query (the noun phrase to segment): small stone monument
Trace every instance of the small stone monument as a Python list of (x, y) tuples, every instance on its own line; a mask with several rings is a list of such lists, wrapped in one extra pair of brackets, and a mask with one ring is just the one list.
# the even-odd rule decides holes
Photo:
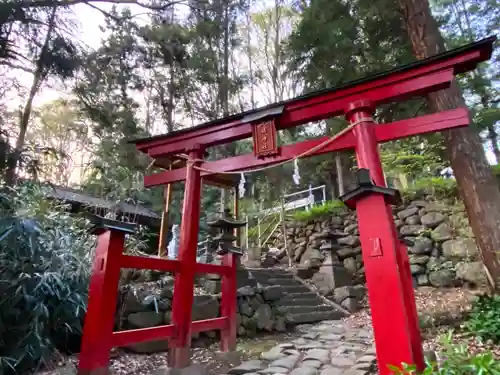
[(180, 229), (179, 225), (173, 223), (172, 228), (172, 238), (168, 245), (167, 250), (167, 257), (170, 259), (175, 259), (178, 257), (179, 245)]

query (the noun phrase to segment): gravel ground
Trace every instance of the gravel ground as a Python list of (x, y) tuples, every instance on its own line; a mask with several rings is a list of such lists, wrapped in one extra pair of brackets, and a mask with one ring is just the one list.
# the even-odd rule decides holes
[[(451, 328), (459, 328), (465, 314), (470, 309), (471, 303), (483, 291), (458, 288), (450, 289), (438, 289), (423, 287), (416, 290), (416, 297), (417, 307), (421, 321), (424, 325), (423, 336), (425, 349), (439, 351), (440, 347), (438, 336), (446, 332)], [(218, 343), (209, 343), (197, 342), (198, 347), (193, 348), (193, 363), (201, 364), (208, 369), (210, 375), (221, 374), (245, 360), (258, 357), (263, 352), (268, 350), (276, 344), (289, 341), (298, 336), (300, 333), (291, 332), (286, 334), (277, 335), (261, 335), (256, 337), (239, 339), (237, 351), (233, 353), (219, 353), (218, 348)], [(134, 354), (119, 350), (113, 354), (110, 367), (113, 374), (120, 375), (149, 375), (157, 369), (167, 364), (166, 353), (160, 353), (148, 355)], [(35, 375), (42, 375), (69, 374), (73, 373), (77, 360), (75, 356), (61, 356), (54, 363), (52, 367)], [(500, 360), (500, 348), (485, 343), (481, 343), (471, 337), (458, 333), (454, 339), (467, 343), (469, 351), (476, 352), (488, 349), (493, 351)], [(371, 324), (369, 310), (367, 307), (345, 319), (349, 323), (357, 327), (363, 327)]]
[[(221, 353), (219, 350), (219, 343), (208, 343), (204, 344), (198, 340), (196, 344), (201, 345), (192, 349), (192, 359), (193, 363), (203, 365), (209, 371), (209, 375), (214, 375), (226, 373), (229, 369), (238, 365), (244, 361), (249, 359), (256, 358), (263, 352), (267, 351), (277, 344), (290, 341), (301, 334), (293, 332), (284, 334), (262, 335), (251, 338), (238, 338), (237, 351), (230, 353)], [(167, 360), (166, 353), (158, 353), (146, 355), (142, 354), (136, 354), (120, 350), (118, 350), (112, 353), (112, 358), (110, 362), (110, 368), (112, 373), (118, 375), (147, 375), (151, 374), (160, 367), (167, 366)], [(50, 368), (43, 371), (39, 371), (34, 375), (69, 375), (74, 374), (77, 363), (77, 356), (69, 356), (60, 355)]]

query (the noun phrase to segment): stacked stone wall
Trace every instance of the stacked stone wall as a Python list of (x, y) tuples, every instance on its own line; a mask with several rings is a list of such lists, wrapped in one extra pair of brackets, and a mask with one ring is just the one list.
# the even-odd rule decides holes
[[(116, 319), (116, 330), (138, 329), (170, 324), (173, 294), (173, 278), (168, 275), (158, 275), (158, 280), (150, 282), (130, 284), (121, 287)], [(238, 312), (237, 316), (238, 326), (238, 335), (251, 337), (260, 332), (284, 332), (288, 327), (278, 302), (283, 296), (281, 288), (270, 286), (258, 288), (254, 285), (245, 285), (238, 288), (237, 297)], [(221, 316), (220, 307), (221, 294), (208, 294), (206, 290), (200, 287), (196, 287), (192, 310), (192, 321), (216, 318)], [(168, 340), (142, 343), (126, 346), (129, 350), (140, 353), (149, 353), (167, 350), (168, 346)], [(215, 339), (217, 335), (215, 331), (192, 335), (194, 339), (210, 338)]]
[[(453, 287), (466, 284), (483, 285), (487, 282), (483, 266), (479, 259), (479, 253), (463, 205), (456, 202), (438, 202), (427, 196), (422, 199), (410, 201), (403, 205), (393, 208), (393, 214), (400, 237), (413, 241), (415, 245), (409, 248), (409, 257), (415, 286)], [(306, 222), (287, 222), (287, 256), (280, 259), (272, 254), (283, 254), (285, 247), (282, 230), (277, 231), (271, 242), (271, 248), (265, 259), (266, 266), (285, 265), (289, 264), (288, 256), (293, 257), (292, 261), (296, 266), (301, 276), (312, 281), (327, 294), (333, 292), (332, 287), (322, 285), (322, 268), (342, 267), (351, 274), (353, 284), (364, 284), (364, 269), (356, 214), (346, 209), (327, 217), (314, 219)]]

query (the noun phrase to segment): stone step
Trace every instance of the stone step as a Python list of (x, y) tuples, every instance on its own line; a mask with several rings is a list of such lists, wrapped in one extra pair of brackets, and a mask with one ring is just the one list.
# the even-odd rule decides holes
[(290, 272), (286, 269), (282, 268), (250, 268), (252, 267), (248, 268), (247, 269), (253, 272), (280, 272), (285, 273)]
[(313, 323), (322, 321), (327, 320), (338, 320), (344, 317), (344, 313), (331, 309), (333, 310), (327, 311), (311, 312), (305, 313), (301, 313), (293, 314), (295, 313), (287, 314), (285, 317), (286, 322), (290, 324), (300, 324)]
[(263, 284), (267, 284), (275, 282), (279, 283), (284, 282), (288, 282), (293, 281), (298, 282), (292, 277), (276, 277), (276, 275), (273, 277), (255, 277), (252, 279)]
[(277, 301), (276, 306), (317, 306), (323, 304), (323, 300), (322, 300), (315, 295), (313, 293), (310, 297), (298, 298), (291, 298), (288, 296)]
[(319, 299), (321, 300), (317, 294), (309, 290), (308, 292), (289, 292), (284, 295), (280, 300), (281, 301), (293, 300), (298, 299), (306, 299), (315, 300)]
[(304, 285), (300, 282), (293, 278), (270, 278), (266, 280), (261, 280), (257, 279), (258, 282), (264, 285), (278, 285), (282, 286), (289, 285)]
[(260, 277), (261, 278), (265, 278), (284, 277), (282, 276), (289, 277), (293, 277), (291, 273), (289, 271), (278, 269), (248, 269), (249, 273), (256, 278)]
[(311, 293), (310, 289), (305, 286), (301, 284), (297, 285), (282, 285), (280, 286), (283, 290), (285, 298), (287, 296), (291, 293)]
[(304, 305), (294, 306), (288, 305), (290, 306), (280, 306), (277, 310), (286, 316), (289, 314), (297, 315), (295, 314), (308, 314), (318, 312), (326, 312), (337, 311), (333, 306), (325, 305), (316, 305), (310, 306)]
[(344, 313), (335, 309), (333, 306), (325, 305), (323, 300), (317, 294), (295, 278), (291, 272), (281, 269), (249, 269), (249, 275), (263, 286), (278, 286), (282, 288), (283, 296), (276, 304), (279, 310), (285, 317), (286, 322), (290, 324), (303, 324), (320, 322), (326, 320), (338, 320), (344, 317)]
[(250, 275), (254, 278), (258, 280), (265, 280), (277, 278), (280, 279), (293, 279), (293, 275), (289, 274), (255, 274), (251, 273)]
[(289, 280), (294, 279), (293, 275), (289, 274), (250, 274), (254, 279), (259, 280), (279, 279), (284, 279)]
[(305, 292), (295, 292), (287, 293), (287, 295), (283, 297), (298, 298), (309, 298), (318, 297), (318, 293), (317, 295), (315, 292), (308, 289), (308, 292), (304, 293)]
[(286, 279), (293, 279), (293, 275), (290, 273), (257, 273), (249, 272), (249, 275), (251, 275), (255, 278), (264, 280), (265, 279), (283, 278)]

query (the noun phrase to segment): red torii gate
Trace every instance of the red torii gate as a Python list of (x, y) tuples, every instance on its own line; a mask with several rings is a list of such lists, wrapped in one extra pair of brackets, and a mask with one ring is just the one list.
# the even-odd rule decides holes
[[(475, 69), (477, 64), (490, 58), (496, 38), (490, 38), (390, 71), (332, 89), (322, 91), (165, 135), (135, 141), (137, 149), (158, 161), (183, 153), (189, 154), (186, 167), (146, 176), (144, 182), (147, 187), (167, 184), (185, 180), (185, 190), (179, 254), (179, 261), (161, 259), (121, 256), (121, 261), (105, 265), (112, 247), (120, 248), (112, 251), (121, 253), (123, 241), (118, 239), (113, 247), (108, 244), (113, 241), (113, 232), (108, 231), (98, 249), (92, 277), (97, 280), (91, 287), (79, 368), (83, 373), (96, 372), (107, 366), (110, 347), (171, 336), (172, 356), (168, 359), (173, 367), (184, 367), (189, 361), (189, 348), (191, 333), (210, 329), (223, 329), (223, 350), (233, 350), (236, 342), (234, 262), (234, 254), (226, 255), (226, 265), (221, 266), (196, 264), (195, 258), (201, 195), (201, 181), (220, 178), (225, 173), (249, 170), (280, 163), (305, 155), (310, 156), (348, 149), (355, 149), (359, 169), (359, 187), (344, 197), (347, 205), (356, 208), (376, 346), (379, 371), (383, 375), (389, 374), (388, 365), (399, 365), (403, 362), (417, 365), (420, 369), (424, 366), (420, 335), (406, 247), (398, 239), (390, 205), (398, 195), (396, 190), (386, 188), (377, 143), (469, 125), (469, 115), (466, 107), (386, 124), (373, 123), (372, 115), (378, 105), (424, 95), (450, 86), (455, 75)], [(100, 315), (99, 305), (103, 298), (114, 302), (116, 298), (117, 273), (120, 267), (157, 269), (176, 272), (172, 325), (139, 330), (113, 333), (109, 307), (106, 316)], [(222, 296), (228, 303), (224, 306), (223, 317), (208, 321), (192, 323), (190, 318), (193, 288), (194, 272), (223, 274), (227, 282)], [(351, 124), (348, 129), (332, 138), (326, 137), (277, 147), (276, 129), (284, 129), (342, 114)], [(255, 153), (214, 161), (202, 161), (206, 148), (228, 143), (253, 136)], [(367, 181), (366, 171), (371, 176)]]

